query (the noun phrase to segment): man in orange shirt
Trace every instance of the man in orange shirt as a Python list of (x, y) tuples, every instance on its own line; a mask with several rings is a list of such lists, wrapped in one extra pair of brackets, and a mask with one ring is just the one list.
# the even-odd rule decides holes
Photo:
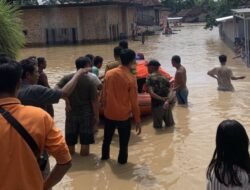
[(102, 149), (102, 160), (106, 160), (109, 159), (110, 153), (110, 146), (112, 139), (114, 133), (116, 128), (118, 129), (120, 144), (120, 149), (118, 159), (118, 163), (123, 164), (127, 164), (128, 152), (128, 145), (130, 137), (131, 125), (131, 119), (132, 113), (136, 124), (136, 131), (138, 132), (138, 136), (141, 132), (140, 119), (140, 113), (137, 98), (137, 85), (135, 76), (130, 72), (135, 66), (136, 63), (135, 58), (136, 57), (135, 52), (129, 49), (121, 51), (120, 57), (122, 65), (117, 68), (111, 70), (107, 72), (105, 76), (103, 93), (102, 96), (102, 100), (104, 111), (105, 120), (104, 137)]
[[(0, 57), (0, 108), (6, 110), (0, 116), (0, 153), (1, 157), (0, 168), (0, 189), (7, 190), (47, 190), (51, 188), (60, 181), (71, 166), (71, 157), (68, 149), (60, 130), (55, 125), (54, 121), (46, 112), (39, 108), (21, 105), (20, 101), (16, 97), (17, 92), (20, 82), (22, 70), (19, 64), (11, 60), (6, 56), (2, 54)], [(20, 123), (37, 145), (40, 152), (46, 151), (55, 158), (57, 163), (48, 178), (44, 181), (36, 157), (31, 148), (17, 130), (5, 119), (6, 111)]]

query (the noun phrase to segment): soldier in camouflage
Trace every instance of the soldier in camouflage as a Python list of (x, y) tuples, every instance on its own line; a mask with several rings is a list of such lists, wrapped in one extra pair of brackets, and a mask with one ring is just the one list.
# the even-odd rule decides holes
[(172, 104), (174, 103), (173, 98), (170, 97), (170, 91), (171, 91), (170, 87), (170, 83), (168, 79), (159, 72), (160, 64), (157, 60), (153, 60), (148, 63), (148, 70), (150, 74), (146, 81), (147, 88), (149, 93), (151, 97), (152, 106), (153, 124), (154, 128), (159, 129), (157, 128), (162, 128), (162, 124), (164, 120), (164, 122), (167, 128), (174, 125), (174, 121), (172, 113)]

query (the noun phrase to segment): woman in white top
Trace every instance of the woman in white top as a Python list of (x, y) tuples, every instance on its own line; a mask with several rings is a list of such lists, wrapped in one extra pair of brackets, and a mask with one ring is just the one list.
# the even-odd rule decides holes
[(249, 143), (249, 139), (245, 130), (243, 126), (238, 122), (234, 120), (224, 120), (219, 126), (217, 130), (216, 141), (216, 148), (211, 162), (208, 168), (207, 173), (207, 177), (208, 181), (207, 190), (250, 190), (250, 158), (248, 150)]

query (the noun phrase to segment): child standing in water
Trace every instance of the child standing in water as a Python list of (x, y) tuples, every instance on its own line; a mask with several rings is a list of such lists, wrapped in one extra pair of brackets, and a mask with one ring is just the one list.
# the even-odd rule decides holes
[(207, 175), (208, 181), (207, 190), (250, 190), (250, 158), (248, 150), (249, 144), (249, 139), (247, 134), (243, 126), (238, 122), (234, 120), (224, 120), (219, 126), (217, 130), (216, 141), (216, 148), (211, 162), (208, 168)]

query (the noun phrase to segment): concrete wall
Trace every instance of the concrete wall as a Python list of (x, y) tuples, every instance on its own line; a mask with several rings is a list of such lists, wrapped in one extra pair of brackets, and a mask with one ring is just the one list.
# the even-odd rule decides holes
[(155, 10), (152, 8), (141, 8), (137, 10), (139, 11), (138, 12), (137, 21), (139, 25), (154, 25), (155, 23)]
[(107, 27), (106, 29), (107, 21), (107, 12), (106, 8), (102, 7), (98, 6), (100, 7), (92, 7), (80, 8), (80, 19), (79, 17), (80, 22), (79, 24), (80, 28), (80, 32), (79, 40), (82, 41), (102, 40), (104, 40), (108, 38)]
[[(132, 7), (123, 6), (115, 5), (111, 5), (107, 6), (81, 7), (48, 8), (23, 10), (22, 18), (24, 26), (24, 30), (27, 32), (26, 39), (27, 44), (37, 45), (36, 44), (42, 45), (46, 44), (46, 41), (48, 33), (46, 33), (46, 29), (69, 29), (76, 28), (76, 38), (77, 42), (94, 41), (106, 41), (111, 39), (111, 33), (114, 34), (109, 28), (113, 26), (115, 30), (116, 39), (118, 39), (121, 32), (131, 37), (132, 33), (131, 25), (136, 21), (136, 9)], [(57, 39), (62, 39), (62, 43), (64, 43), (63, 38), (66, 37), (61, 34), (56, 32)]]
[(45, 37), (42, 31), (43, 31), (43, 16), (44, 18), (43, 11), (41, 10), (26, 10), (22, 13), (21, 17), (24, 27), (23, 29), (27, 32), (26, 37), (26, 43), (29, 44), (40, 44), (44, 43), (45, 39)]
[(234, 47), (235, 35), (235, 28), (233, 20), (229, 20), (229, 21), (224, 22), (220, 24), (220, 36), (224, 42), (225, 41), (232, 49)]

